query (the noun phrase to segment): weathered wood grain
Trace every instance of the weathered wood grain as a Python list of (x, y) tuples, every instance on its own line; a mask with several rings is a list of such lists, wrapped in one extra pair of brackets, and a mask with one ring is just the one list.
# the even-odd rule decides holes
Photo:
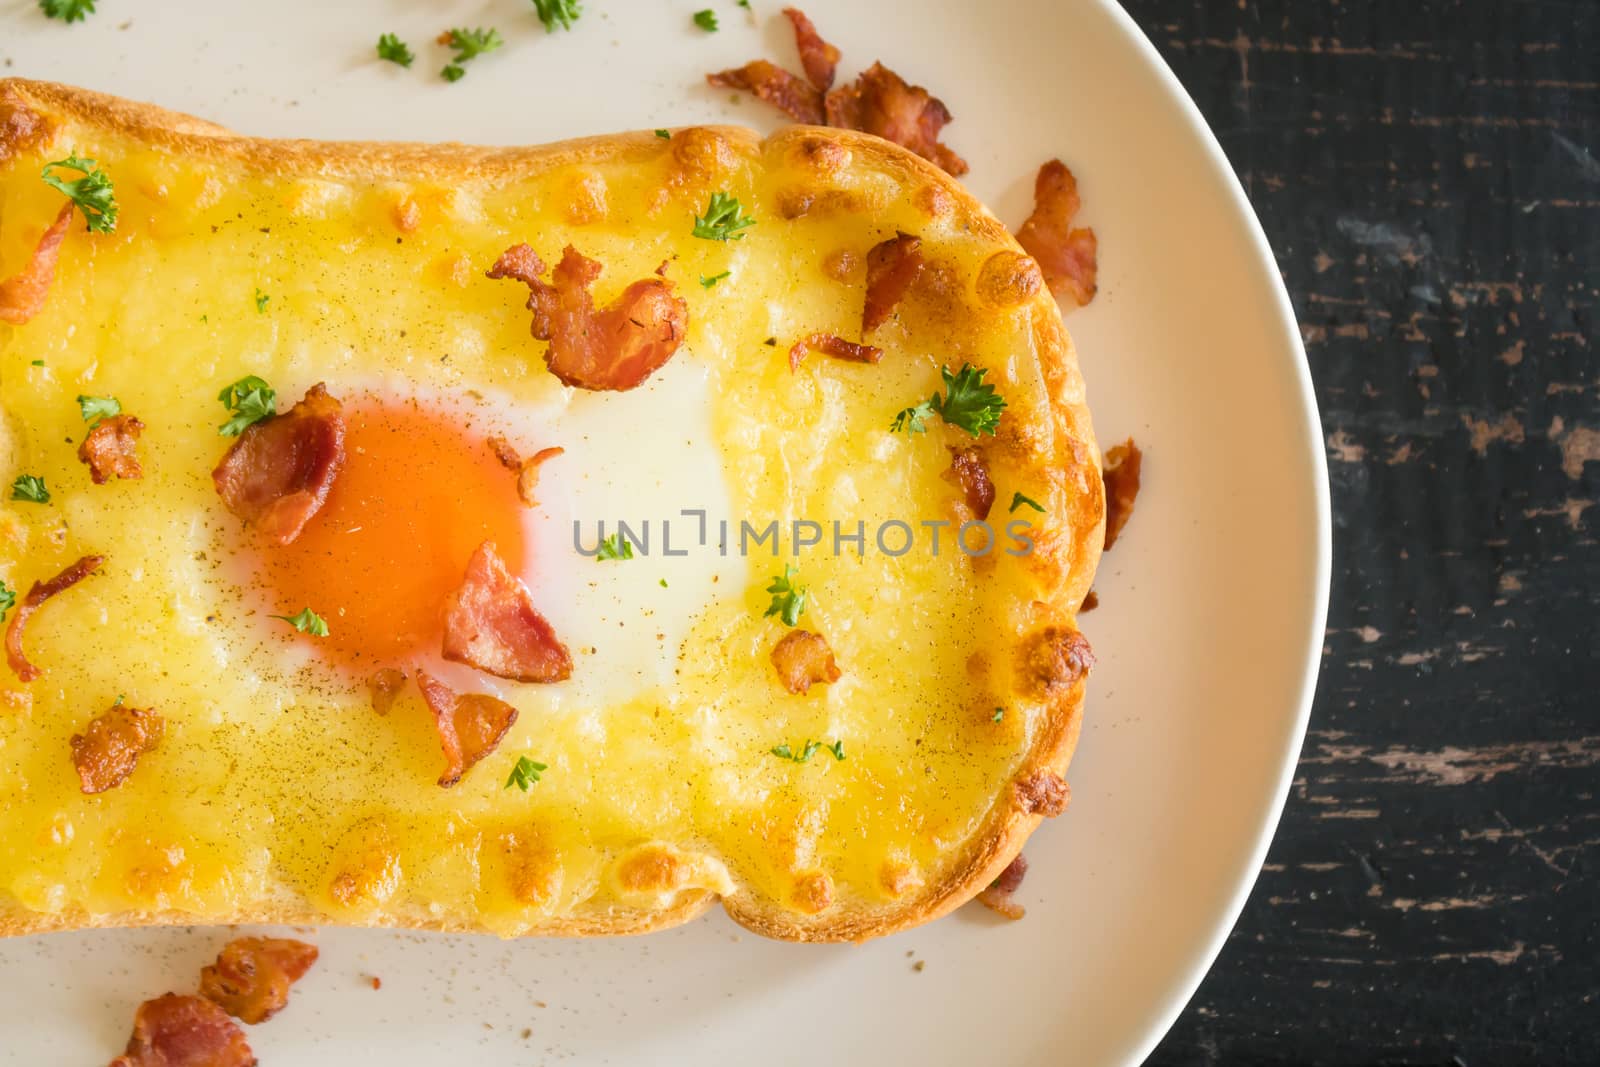
[(1124, 0), (1211, 120), (1262, 217), (1299, 312), (1321, 407), (1334, 491), (1336, 569), (1323, 673), (1310, 734), (1285, 818), (1253, 897), (1217, 964), (1151, 1064), (1600, 1064), (1600, 436), (1600, 3), (1551, 0), (1361, 3), (1337, 0)]

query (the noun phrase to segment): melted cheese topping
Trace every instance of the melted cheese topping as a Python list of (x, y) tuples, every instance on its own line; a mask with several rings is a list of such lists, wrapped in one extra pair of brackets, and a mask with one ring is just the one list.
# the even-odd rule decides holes
[[(991, 245), (928, 213), (889, 175), (859, 170), (837, 178), (839, 203), (785, 220), (796, 186), (818, 183), (787, 160), (734, 159), (709, 184), (691, 181), (664, 141), (616, 162), (568, 164), (531, 177), (434, 183), (300, 179), (162, 151), (76, 128), (0, 171), (0, 276), (15, 272), (60, 200), (36, 175), (70, 143), (113, 176), (123, 215), (115, 235), (70, 234), (47, 309), (23, 328), (0, 327), (0, 393), (8, 428), (6, 482), (23, 470), (46, 478), (51, 504), (7, 503), (0, 513), (0, 575), (19, 593), (87, 552), (106, 555), (104, 571), (41, 609), (25, 638), (42, 679), (0, 683), (0, 908), (88, 915), (171, 912), (213, 919), (260, 914), (262, 902), (297, 905), (354, 923), (394, 918), (514, 933), (579, 930), (683, 904), (704, 891), (761, 900), (800, 914), (888, 908), (946, 877), (1008, 786), (1044, 712), (1014, 694), (1008, 652), (1039, 579), (1006, 554), (975, 564), (944, 538), (933, 556), (922, 521), (951, 521), (957, 491), (940, 476), (964, 436), (936, 422), (925, 435), (889, 434), (893, 414), (938, 389), (940, 361), (995, 367), (1014, 418), (1049, 423), (1030, 308), (955, 326)], [(501, 747), (452, 789), (439, 789), (440, 743), (413, 687), (385, 718), (372, 713), (363, 681), (322, 663), (277, 622), (250, 581), (237, 522), (221, 508), (208, 474), (225, 448), (218, 388), (249, 372), (276, 384), (282, 410), (315, 380), (332, 391), (385, 380), (434, 397), (486, 396), (510, 422), (559, 430), (564, 418), (605, 440), (548, 469), (550, 497), (531, 518), (534, 594), (574, 649), (573, 681), (533, 687), (480, 679), (522, 713)], [(568, 241), (604, 265), (598, 303), (662, 263), (690, 307), (690, 335), (657, 384), (619, 398), (569, 392), (544, 369), (519, 286), (483, 277), (503, 248), (525, 239), (551, 264)], [(864, 253), (899, 227), (924, 235), (948, 298), (879, 331), (883, 363), (853, 366), (814, 354), (791, 375), (787, 346), (814, 330), (858, 339)], [(120, 695), (165, 717), (165, 739), (122, 786), (96, 797), (80, 794), (67, 740)], [(770, 577), (795, 561), (811, 596), (801, 626), (827, 636), (844, 677), (795, 697), (779, 686), (768, 655), (786, 629), (764, 614)], [(695, 527), (678, 509), (710, 507), (711, 543), (688, 559), (596, 563), (571, 551), (570, 519), (627, 518), (674, 518), (674, 539)], [(145, 421), (142, 480), (93, 486), (73, 453), (84, 432), (75, 396), (112, 393)], [(822, 523), (825, 543), (794, 556), (716, 554), (718, 510), (738, 520)], [(689, 231), (711, 188), (731, 191), (758, 221), (739, 242), (693, 240)], [(1014, 490), (1060, 505), (1059, 490), (997, 464), (996, 527)], [(900, 557), (880, 552), (873, 533), (888, 519), (910, 524), (918, 545)], [(831, 552), (832, 522), (866, 527), (865, 554)], [(520, 755), (549, 765), (529, 792), (502, 787)], [(799, 765), (769, 751), (842, 740), (843, 762), (823, 750)], [(675, 462), (674, 430), (699, 439)], [(568, 479), (604, 481), (587, 498)]]

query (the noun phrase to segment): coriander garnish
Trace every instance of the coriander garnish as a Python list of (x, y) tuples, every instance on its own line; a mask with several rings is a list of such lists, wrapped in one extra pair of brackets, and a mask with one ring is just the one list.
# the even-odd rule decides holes
[(712, 9), (704, 9), (694, 13), (692, 17), (695, 25), (701, 29), (710, 32), (715, 32), (719, 29), (717, 17)]
[(783, 575), (775, 576), (772, 584), (765, 591), (772, 595), (772, 601), (762, 617), (779, 616), (785, 625), (793, 627), (798, 625), (799, 619), (805, 609), (808, 597), (807, 587), (794, 585), (793, 579), (798, 573), (798, 567), (786, 564)]
[(454, 28), (439, 37), (439, 42), (456, 50), (452, 61), (442, 69), (441, 76), (452, 83), (465, 75), (464, 64), (480, 55), (497, 50), (505, 43), (496, 29), (476, 29)]
[(83, 21), (87, 15), (95, 13), (96, 0), (39, 0), (39, 8), (47, 17), (69, 23)]
[(548, 32), (554, 32), (557, 23), (564, 29), (570, 30), (573, 22), (581, 15), (581, 6), (578, 0), (532, 0), (539, 18)]
[(692, 236), (703, 239), (721, 241), (742, 239), (743, 234), (736, 232), (755, 224), (756, 219), (742, 214), (742, 207), (739, 201), (724, 190), (710, 195), (705, 215), (696, 215)]
[(1015, 492), (1008, 513), (1014, 513), (1020, 506), (1027, 506), (1040, 513), (1044, 513), (1046, 509), (1036, 501), (1019, 492)]
[(413, 64), (415, 56), (410, 47), (393, 33), (385, 33), (380, 36), (377, 43), (377, 54), (379, 58), (399, 65), (408, 68)]
[(48, 503), (52, 497), (46, 486), (43, 478), (28, 474), (24, 474), (17, 477), (12, 485), (11, 500), (39, 503)]
[(542, 772), (548, 769), (547, 765), (533, 760), (525, 756), (520, 756), (512, 770), (503, 788), (509, 789), (514, 785), (524, 792), (528, 791), (531, 785), (540, 781)]
[(255, 423), (275, 414), (275, 391), (265, 380), (253, 375), (248, 375), (224, 388), (219, 394), (219, 399), (232, 414), (231, 418), (219, 428), (219, 434), (225, 436), (236, 436)]
[[(111, 180), (105, 172), (98, 169), (97, 160), (78, 157), (75, 152), (65, 159), (49, 163), (42, 170), (41, 177), (46, 184), (68, 196), (83, 214), (89, 231), (101, 233), (115, 232), (118, 215), (118, 209)], [(69, 181), (56, 177), (52, 172), (58, 168), (79, 171), (84, 176)]]
[(731, 271), (725, 271), (711, 277), (700, 275), (699, 282), (703, 288), (709, 289), (715, 286), (722, 280), (727, 278), (731, 275)]
[(284, 615), (275, 615), (271, 617), (286, 621), (298, 631), (320, 637), (329, 637), (329, 629), (325, 620), (307, 607), (294, 616)]
[(775, 746), (769, 750), (771, 754), (794, 763), (806, 763), (819, 749), (829, 751), (838, 762), (846, 759), (842, 740), (837, 740), (831, 745), (808, 739), (800, 753), (796, 754), (788, 744), (782, 744)]
[(16, 594), (4, 580), (0, 580), (0, 622), (3, 622), (6, 614), (16, 601)]

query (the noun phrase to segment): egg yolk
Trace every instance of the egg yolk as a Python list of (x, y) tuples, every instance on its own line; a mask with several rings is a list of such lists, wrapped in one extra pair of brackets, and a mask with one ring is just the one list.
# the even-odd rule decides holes
[(525, 554), (523, 507), (516, 493), (516, 476), (495, 458), (485, 439), (448, 415), (413, 403), (346, 404), (345, 461), (321, 509), (291, 544), (262, 546), (259, 558), (265, 586), (278, 614), (294, 615), (307, 606), (327, 622), (329, 636), (310, 639), (327, 659), (361, 670), (400, 664), (414, 652), (440, 650), (445, 602), (461, 585), (469, 558), (482, 541), (492, 540), (513, 574), (523, 573)]

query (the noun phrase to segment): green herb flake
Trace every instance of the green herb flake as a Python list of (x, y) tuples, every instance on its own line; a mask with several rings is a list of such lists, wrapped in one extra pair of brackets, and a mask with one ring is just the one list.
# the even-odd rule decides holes
[(898, 413), (891, 426), (891, 432), (897, 432), (904, 428), (912, 432), (923, 432), (926, 419), (936, 413), (947, 423), (967, 431), (970, 435), (994, 434), (1006, 402), (984, 378), (986, 370), (964, 363), (958, 372), (952, 373), (947, 366), (941, 366), (941, 375), (945, 384), (944, 393), (936, 392), (927, 401)]
[(609, 535), (600, 542), (596, 558), (601, 561), (616, 560), (630, 560), (634, 558), (633, 544), (619, 532)]
[(515, 786), (524, 792), (528, 791), (532, 785), (538, 783), (541, 779), (541, 774), (548, 769), (547, 765), (536, 761), (524, 756), (519, 756), (503, 788), (508, 789)]
[(1046, 509), (1036, 501), (1019, 492), (1015, 492), (1009, 508), (1008, 513), (1014, 513), (1020, 506), (1027, 506), (1040, 513), (1044, 513)]
[(793, 580), (798, 573), (798, 568), (792, 565), (786, 565), (783, 575), (774, 577), (773, 583), (766, 588), (766, 592), (772, 595), (772, 601), (762, 617), (778, 616), (789, 627), (796, 627), (807, 603), (808, 592), (806, 587), (796, 585)]
[(715, 32), (719, 29), (717, 17), (712, 9), (704, 9), (694, 13), (693, 22), (699, 28), (708, 32)]
[(326, 621), (307, 606), (299, 613), (293, 616), (285, 615), (277, 615), (271, 616), (288, 623), (301, 633), (307, 633), (317, 637), (328, 637), (330, 632)]
[(1003, 721), (1005, 714), (1005, 709), (1002, 707), (996, 707), (993, 715), (991, 721), (997, 723)]
[(111, 396), (103, 397), (80, 395), (76, 398), (80, 408), (81, 417), (84, 421), (96, 425), (102, 419), (119, 415), (122, 409), (117, 397)]
[(253, 375), (248, 375), (224, 388), (219, 394), (218, 398), (233, 416), (218, 429), (221, 436), (237, 436), (250, 426), (276, 413), (276, 400), (275, 391), (265, 380)]
[(808, 738), (798, 755), (789, 744), (780, 744), (769, 749), (769, 753), (781, 759), (798, 764), (807, 763), (818, 750), (830, 752), (838, 762), (846, 759), (842, 738), (829, 745)]
[(0, 580), (0, 622), (3, 622), (7, 613), (16, 603), (16, 593), (4, 580)]
[(254, 301), (258, 314), (264, 314), (267, 306), (271, 299), (270, 295), (265, 293), (257, 286), (254, 291)]
[(671, 140), (671, 135), (670, 130), (659, 128), (654, 130), (654, 135), (658, 138), (665, 140)]
[(571, 30), (573, 22), (581, 15), (581, 5), (578, 0), (533, 0), (537, 15), (547, 31), (554, 33), (557, 25), (564, 29)]
[(379, 59), (391, 62), (407, 68), (411, 67), (415, 59), (415, 55), (406, 43), (393, 33), (385, 33), (379, 37), (376, 48)]
[(915, 406), (902, 410), (895, 417), (891, 425), (891, 432), (899, 432), (904, 430), (910, 433), (924, 433), (926, 429), (926, 421), (937, 413), (932, 401), (925, 401)]
[(69, 24), (85, 20), (87, 15), (95, 13), (97, 0), (39, 0), (39, 8), (46, 17), (60, 20)]
[[(115, 198), (113, 185), (108, 175), (99, 169), (96, 160), (78, 157), (75, 152), (64, 159), (46, 164), (41, 173), (42, 181), (67, 196), (83, 214), (89, 231), (100, 233), (113, 233), (116, 228), (119, 209)], [(59, 179), (53, 172), (58, 169), (81, 171), (82, 177), (70, 180)]]
[(26, 474), (17, 477), (11, 487), (11, 499), (15, 501), (23, 501), (43, 504), (50, 502), (51, 496), (42, 477)]
[(725, 191), (719, 191), (710, 195), (705, 215), (695, 215), (692, 236), (703, 239), (721, 241), (742, 239), (744, 235), (738, 231), (754, 225), (756, 219), (743, 215), (741, 203)]
[(44, 359), (36, 359), (31, 361), (31, 366), (36, 367), (43, 367), (46, 365)]
[(461, 79), (465, 74), (465, 69), (459, 65), (453, 64), (447, 64), (441, 71), (441, 77), (448, 82), (455, 82)]
[(722, 280), (730, 277), (732, 271), (724, 271), (719, 274), (709, 277), (701, 275), (699, 279), (700, 285), (704, 288), (709, 289), (714, 287)]
[(666, 579), (663, 578), (659, 580), (659, 585), (663, 588), (669, 588), (668, 583)]

